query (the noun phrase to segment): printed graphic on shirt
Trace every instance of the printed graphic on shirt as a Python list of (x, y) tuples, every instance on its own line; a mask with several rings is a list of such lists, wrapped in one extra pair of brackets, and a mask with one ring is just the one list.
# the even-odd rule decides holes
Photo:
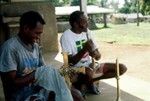
[(83, 47), (83, 45), (87, 42), (84, 40), (79, 40), (81, 41), (76, 41), (76, 45), (77, 51), (78, 53)]
[[(77, 51), (78, 53), (83, 47), (83, 46), (86, 42), (86, 40), (84, 39), (82, 40), (76, 41), (76, 45)], [(84, 57), (88, 56), (88, 52), (84, 54), (83, 58), (86, 58)]]

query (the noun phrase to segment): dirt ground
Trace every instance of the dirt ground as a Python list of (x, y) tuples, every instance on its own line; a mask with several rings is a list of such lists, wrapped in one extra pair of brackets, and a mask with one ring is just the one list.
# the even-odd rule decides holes
[(127, 74), (127, 75), (132, 76), (136, 78), (141, 79), (145, 81), (150, 82), (150, 68), (149, 70), (150, 66), (150, 46), (146, 45), (121, 45), (109, 43), (103, 42), (97, 42), (99, 43), (98, 47), (99, 45), (99, 50), (101, 51), (102, 57), (100, 61), (98, 62), (115, 62), (115, 61), (118, 56), (119, 62), (120, 62), (126, 65), (128, 69)]

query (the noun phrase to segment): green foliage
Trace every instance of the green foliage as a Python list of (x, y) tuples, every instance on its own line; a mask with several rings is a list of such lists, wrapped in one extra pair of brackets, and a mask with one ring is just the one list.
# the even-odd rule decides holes
[(137, 11), (137, 0), (132, 0), (129, 2), (126, 0), (125, 1), (124, 7), (123, 7), (120, 9), (119, 10), (120, 13), (136, 13)]
[(146, 15), (150, 15), (150, 0), (143, 0), (142, 6), (141, 9), (142, 14)]
[(98, 1), (96, 0), (87, 0), (87, 5), (94, 5), (98, 3)]
[(100, 3), (100, 4), (102, 7), (106, 7), (106, 4), (108, 0), (101, 0)]
[[(87, 5), (93, 5), (98, 3), (98, 0), (87, 0)], [(80, 0), (72, 0), (71, 5), (76, 6), (76, 5), (80, 5)]]
[(80, 5), (80, 1), (78, 0), (72, 0), (71, 5), (71, 6), (75, 6)]
[(51, 3), (55, 6), (61, 6), (61, 2), (60, 4), (59, 0), (49, 0), (50, 2)]
[(130, 7), (128, 5), (124, 5), (124, 7), (123, 7), (118, 11), (121, 13), (126, 13), (124, 14), (130, 13)]
[[(124, 8), (123, 6), (119, 11), (121, 13), (133, 13), (137, 12), (137, 0), (131, 0), (129, 3), (128, 0), (125, 0)], [(142, 14), (145, 15), (150, 15), (150, 0), (139, 0), (140, 4), (139, 2), (140, 8), (141, 9), (139, 9)]]
[(70, 0), (62, 0), (64, 4), (69, 4), (70, 2)]

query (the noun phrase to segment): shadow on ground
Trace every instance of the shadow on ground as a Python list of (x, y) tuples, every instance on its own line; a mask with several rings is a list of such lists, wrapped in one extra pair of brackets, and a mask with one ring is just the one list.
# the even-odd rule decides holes
[[(108, 85), (108, 84), (101, 81), (100, 82), (100, 90), (103, 92), (99, 95), (87, 95), (87, 101), (116, 101), (117, 96), (117, 92), (115, 91), (118, 90), (114, 87), (110, 85)], [(134, 96), (126, 92), (121, 90), (121, 97), (120, 95), (121, 101), (145, 101), (141, 99), (136, 97), (137, 96)]]

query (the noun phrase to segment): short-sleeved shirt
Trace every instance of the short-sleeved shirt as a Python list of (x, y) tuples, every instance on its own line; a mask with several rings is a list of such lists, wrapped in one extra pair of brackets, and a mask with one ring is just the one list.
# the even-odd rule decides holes
[(44, 63), (44, 62), (42, 57), (40, 53), (40, 50), (38, 44), (35, 43), (32, 47), (32, 49), (30, 48), (20, 40), (19, 36), (16, 36), (8, 40), (1, 46), (0, 51), (0, 71), (3, 72), (7, 72), (11, 71), (16, 70), (18, 75), (21, 76), (23, 76), (27, 74), (31, 71), (45, 64)]
[[(64, 52), (68, 52), (69, 55), (73, 55), (73, 56), (77, 54), (83, 47), (83, 46), (86, 42), (88, 39), (92, 39), (92, 40), (94, 39), (91, 37), (91, 33), (89, 29), (87, 33), (85, 32), (83, 32), (79, 34), (77, 34), (73, 32), (69, 29), (65, 31), (62, 35), (60, 41), (63, 53)], [(91, 60), (88, 52), (86, 53), (85, 53), (81, 60), (76, 64), (73, 66), (78, 67), (84, 66), (85, 67), (89, 67), (89, 64), (91, 64)], [(92, 42), (94, 42), (94, 47), (97, 48), (94, 41)]]
[[(16, 36), (8, 40), (1, 46), (0, 51), (0, 72), (8, 72), (16, 70), (18, 78), (24, 76), (37, 68), (44, 65), (45, 64), (43, 59), (40, 53), (40, 50), (38, 44), (35, 43), (32, 47), (33, 48), (30, 48), (26, 45), (20, 40), (19, 36)], [(33, 91), (33, 87), (28, 85), (18, 89), (18, 87), (14, 86), (9, 82), (11, 81), (6, 81), (4, 82), (8, 90), (10, 91), (6, 91), (10, 93), (9, 95), (9, 99), (11, 99), (11, 101), (20, 101), (20, 99), (24, 99), (31, 95)]]

